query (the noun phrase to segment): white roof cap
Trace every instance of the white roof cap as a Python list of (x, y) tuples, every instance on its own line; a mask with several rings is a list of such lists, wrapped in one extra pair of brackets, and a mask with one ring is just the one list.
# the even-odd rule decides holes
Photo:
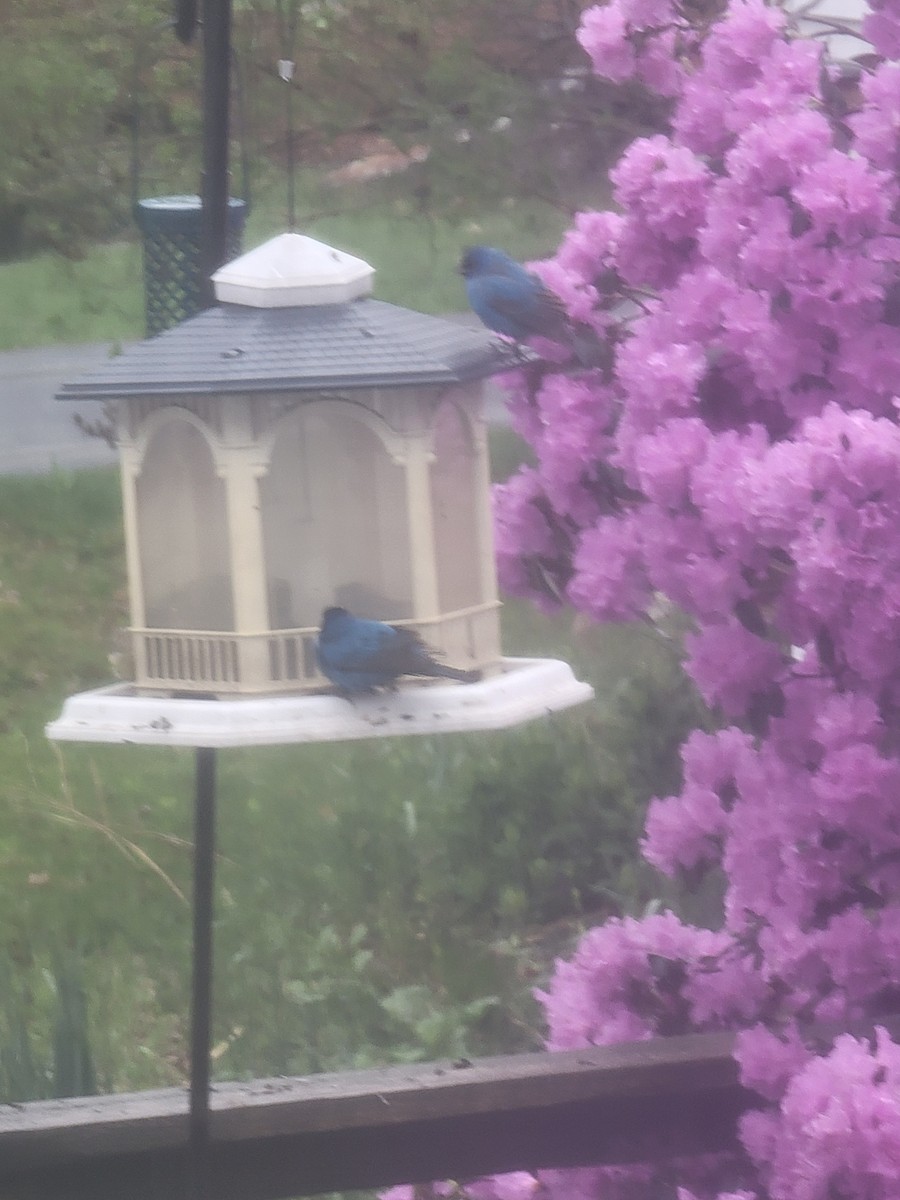
[(284, 232), (220, 268), (212, 277), (217, 299), (221, 302), (264, 308), (340, 304), (371, 293), (374, 268), (363, 260), (304, 235)]

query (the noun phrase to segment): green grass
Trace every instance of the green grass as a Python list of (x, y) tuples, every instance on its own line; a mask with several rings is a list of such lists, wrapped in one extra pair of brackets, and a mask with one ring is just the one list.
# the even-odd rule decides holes
[[(512, 602), (503, 614), (506, 652), (563, 655), (597, 688), (597, 701), (548, 720), (503, 733), (222, 752), (216, 942), (216, 1072), (225, 1077), (286, 1073), (536, 1046), (541, 1022), (530, 993), (577, 930), (606, 912), (639, 908), (652, 894), (635, 854), (645, 795), (675, 783), (674, 747), (698, 713), (670, 650), (639, 628), (587, 627), (567, 613), (552, 621)], [(108, 654), (125, 619), (118, 483), (113, 470), (0, 479), (0, 904), (0, 1100), (82, 1089), (90, 1066), (104, 1091), (166, 1085), (184, 1079), (189, 969), (192, 758), (190, 752), (125, 746), (51, 745), (42, 733), (67, 694), (110, 678)]]
[(141, 278), (141, 251), (137, 243), (121, 243), (92, 247), (83, 259), (72, 260), (48, 252), (27, 260), (0, 264), (0, 351), (68, 342), (120, 341), (142, 336), (144, 325), (144, 303)]
[[(474, 241), (496, 242), (521, 257), (551, 254), (568, 222), (567, 214), (542, 203), (510, 199), (497, 209), (460, 222), (419, 214), (408, 198), (387, 187), (370, 186), (365, 192), (326, 192), (308, 174), (300, 179), (297, 230), (364, 257), (376, 268), (375, 294), (380, 298), (426, 312), (456, 311), (467, 307), (462, 283), (455, 270), (461, 247)], [(123, 341), (144, 335), (144, 305), (141, 252), (138, 240), (88, 248), (83, 258), (74, 261), (49, 253), (23, 261), (0, 264), (0, 350), (67, 342)], [(285, 229), (281, 185), (263, 192), (250, 213), (243, 243), (247, 250)]]

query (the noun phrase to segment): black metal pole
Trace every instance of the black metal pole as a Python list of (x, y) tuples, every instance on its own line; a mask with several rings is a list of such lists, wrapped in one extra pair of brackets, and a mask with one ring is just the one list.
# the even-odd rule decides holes
[(295, 207), (295, 171), (294, 148), (293, 111), (293, 73), (294, 65), (291, 61), (290, 74), (285, 80), (286, 93), (285, 110), (287, 177), (287, 224), (289, 232), (294, 232), (296, 224)]
[(214, 292), (210, 277), (226, 261), (229, 178), (229, 124), (232, 0), (203, 0), (202, 40), (203, 44), (203, 158), (201, 196), (203, 223), (201, 253), (202, 278), (201, 282), (203, 303), (207, 306), (214, 304)]
[(208, 1194), (210, 1054), (211, 1042), (213, 894), (215, 858), (216, 778), (216, 753), (214, 749), (201, 747), (196, 749), (194, 830), (193, 963), (190, 1045), (189, 1142), (191, 1162), (191, 1184), (189, 1195), (195, 1200), (206, 1200)]

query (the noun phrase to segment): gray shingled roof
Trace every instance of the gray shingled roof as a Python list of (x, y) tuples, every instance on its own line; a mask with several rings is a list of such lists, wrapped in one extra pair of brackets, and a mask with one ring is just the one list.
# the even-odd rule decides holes
[(101, 368), (61, 388), (58, 399), (107, 399), (139, 395), (200, 394), (302, 390), (454, 383), (486, 377), (513, 364), (515, 353), (487, 332), (364, 297), (344, 304), (309, 307), (257, 308), (229, 303), (213, 307), (107, 361)]

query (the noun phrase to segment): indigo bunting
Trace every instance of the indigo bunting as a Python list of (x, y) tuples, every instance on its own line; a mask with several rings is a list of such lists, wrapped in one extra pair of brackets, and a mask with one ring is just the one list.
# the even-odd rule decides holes
[(583, 367), (593, 365), (597, 360), (599, 346), (594, 332), (585, 326), (577, 327), (572, 324), (558, 296), (547, 288), (537, 275), (528, 271), (500, 249), (480, 245), (467, 248), (460, 261), (459, 270), (465, 279), (466, 292), (470, 306), (485, 326), (520, 343), (532, 336), (538, 335), (569, 346)]
[(440, 677), (466, 682), (474, 682), (479, 676), (478, 672), (458, 669), (438, 663), (432, 653), (414, 630), (356, 617), (342, 607), (328, 607), (323, 613), (320, 631), (316, 646), (317, 661), (324, 675), (342, 692), (350, 694), (370, 691), (379, 687), (392, 685), (400, 675)]

